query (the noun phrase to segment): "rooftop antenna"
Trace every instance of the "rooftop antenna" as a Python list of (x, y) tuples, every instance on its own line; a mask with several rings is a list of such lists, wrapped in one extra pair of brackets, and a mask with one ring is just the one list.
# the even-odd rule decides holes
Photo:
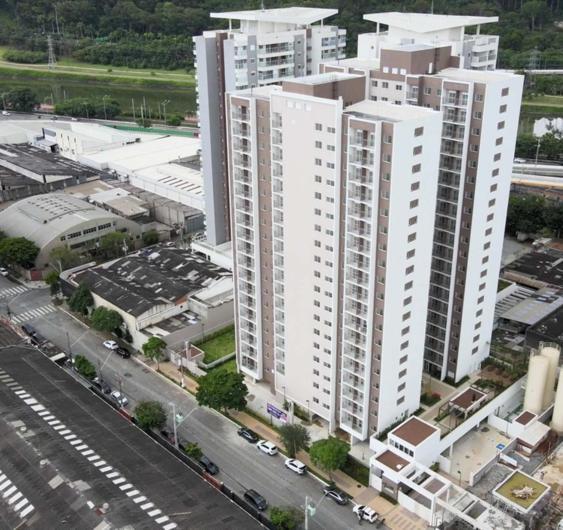
[(48, 68), (53, 70), (56, 66), (56, 59), (54, 51), (54, 47), (52, 37), (53, 36), (49, 35), (47, 36), (48, 54)]

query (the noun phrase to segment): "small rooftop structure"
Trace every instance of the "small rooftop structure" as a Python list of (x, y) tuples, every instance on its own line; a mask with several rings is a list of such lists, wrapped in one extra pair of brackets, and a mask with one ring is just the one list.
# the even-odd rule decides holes
[(391, 450), (386, 450), (375, 459), (382, 464), (395, 471), (399, 471), (407, 465), (409, 464), (409, 461), (403, 458)]
[(335, 15), (338, 13), (338, 9), (330, 9), (307, 7), (283, 7), (285, 8), (236, 11), (230, 12), (210, 13), (211, 18), (256, 22), (262, 22), (288, 24), (295, 25), (310, 25)]
[(361, 116), (369, 116), (386, 121), (396, 122), (419, 119), (427, 117), (433, 114), (436, 115), (440, 113), (428, 108), (414, 106), (398, 105), (381, 101), (364, 100), (357, 103), (350, 105), (344, 109), (346, 113), (355, 114)]
[(498, 17), (470, 16), (460, 16), (436, 14), (418, 13), (390, 12), (381, 12), (383, 13), (364, 14), (363, 19), (391, 27), (405, 30), (416, 33), (428, 33), (484, 24), (498, 22)]
[(516, 470), (493, 491), (493, 496), (505, 504), (519, 513), (526, 514), (530, 512), (549, 492), (549, 486), (520, 471)]
[(449, 402), (452, 408), (466, 414), (479, 407), (486, 398), (486, 393), (472, 387), (466, 389), (457, 395)]
[(519, 415), (514, 419), (514, 421), (520, 424), (525, 426), (531, 423), (537, 416), (537, 415), (529, 411), (525, 410)]
[(524, 454), (528, 455), (534, 452), (545, 438), (549, 435), (550, 427), (544, 424), (539, 421), (535, 421), (520, 434), (517, 437), (520, 448)]
[(436, 432), (439, 432), (439, 429), (424, 421), (415, 416), (412, 416), (389, 433), (390, 435), (403, 440), (413, 446), (417, 446)]

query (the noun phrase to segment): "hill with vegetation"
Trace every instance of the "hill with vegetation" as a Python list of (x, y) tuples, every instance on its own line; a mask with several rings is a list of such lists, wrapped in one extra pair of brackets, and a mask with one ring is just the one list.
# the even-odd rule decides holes
[[(193, 59), (191, 37), (205, 30), (224, 26), (225, 21), (210, 19), (209, 12), (259, 8), (260, 2), (253, 0), (0, 0), (0, 45), (9, 47), (14, 61), (33, 63), (44, 60), (47, 49), (47, 34), (53, 36), (57, 56), (70, 58), (84, 62), (138, 68), (193, 69)], [(483, 26), (482, 31), (501, 35), (499, 67), (520, 69), (535, 66), (545, 68), (563, 68), (563, 1), (553, 0), (434, 0), (434, 13), (500, 16), (500, 23)], [(363, 14), (380, 11), (403, 11), (430, 12), (432, 0), (378, 0), (278, 1), (266, 0), (266, 7), (281, 7), (289, 5), (311, 5), (336, 8), (340, 13), (330, 21), (348, 30), (348, 54), (354, 53), (357, 33), (374, 30), (374, 24), (363, 20)]]

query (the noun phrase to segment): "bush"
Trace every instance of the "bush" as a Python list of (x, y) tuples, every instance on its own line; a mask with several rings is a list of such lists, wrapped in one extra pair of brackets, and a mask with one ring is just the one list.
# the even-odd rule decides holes
[(341, 469), (345, 473), (361, 484), (367, 487), (369, 486), (369, 468), (358, 461), (354, 458), (348, 455), (346, 462)]
[(202, 450), (196, 442), (190, 442), (185, 445), (184, 450), (185, 451), (187, 455), (196, 460), (199, 460), (203, 454)]
[(438, 402), (441, 398), (440, 394), (434, 392), (432, 393), (425, 393), (421, 395), (421, 403), (428, 406), (431, 406)]
[(162, 428), (166, 422), (166, 414), (162, 405), (162, 404), (156, 401), (142, 401), (134, 408), (134, 415), (140, 428), (144, 430), (150, 430), (156, 428)]
[(85, 357), (81, 355), (76, 355), (74, 358), (74, 366), (78, 373), (87, 379), (91, 380), (95, 378), (96, 372), (94, 365)]
[(167, 118), (166, 123), (167, 125), (172, 126), (180, 126), (183, 120), (182, 116), (178, 115), (174, 115)]
[(159, 242), (159, 235), (156, 229), (150, 229), (142, 234), (142, 238), (144, 245), (148, 246), (153, 245)]
[(35, 51), (13, 50), (8, 50), (4, 52), (3, 58), (7, 61), (15, 63), (32, 64), (48, 63), (48, 58), (46, 52)]

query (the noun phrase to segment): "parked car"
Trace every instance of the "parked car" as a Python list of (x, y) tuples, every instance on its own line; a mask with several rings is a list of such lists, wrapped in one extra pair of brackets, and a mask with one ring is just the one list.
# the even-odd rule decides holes
[(291, 459), (289, 458), (285, 460), (285, 466), (289, 469), (300, 475), (302, 475), (306, 472), (307, 468), (305, 464), (300, 461), (296, 459)]
[(0, 275), (5, 277), (9, 275), (9, 273), (7, 269), (3, 267), (0, 267)]
[(92, 381), (93, 385), (100, 390), (105, 394), (110, 394), (111, 392), (111, 388), (109, 384), (107, 383), (102, 379), (98, 377), (95, 377)]
[(26, 323), (21, 325), (21, 329), (29, 336), (34, 335), (36, 332), (34, 328), (31, 324)]
[(254, 490), (249, 488), (244, 494), (244, 499), (250, 504), (258, 510), (262, 511), (266, 510), (268, 506), (267, 502), (264, 497)]
[(259, 437), (251, 430), (247, 428), (243, 427), (240, 427), (237, 432), (239, 436), (240, 436), (250, 443), (254, 444), (255, 443), (259, 440)]
[(122, 358), (126, 359), (131, 357), (131, 353), (126, 349), (121, 347), (119, 347), (113, 350), (116, 354), (117, 354), (121, 356)]
[(121, 392), (117, 391), (113, 391), (112, 393), (111, 391), (111, 397), (120, 407), (124, 407), (128, 405), (128, 399)]
[(328, 485), (323, 488), (323, 492), (327, 497), (331, 498), (335, 502), (340, 505), (345, 505), (349, 503), (349, 497), (345, 493), (334, 486)]
[(8, 111), (4, 110), (2, 112), (3, 117), (4, 116), (8, 116), (11, 114)]
[(103, 342), (103, 346), (108, 349), (113, 350), (117, 350), (119, 347), (117, 343), (115, 341), (111, 340), (106, 340)]
[(359, 517), (361, 516), (363, 520), (366, 520), (371, 523), (375, 523), (379, 519), (379, 515), (376, 511), (369, 507), (364, 505), (357, 505), (353, 507), (353, 512)]
[(219, 473), (219, 469), (217, 465), (213, 462), (206, 456), (202, 455), (199, 460), (199, 462), (202, 466), (208, 473), (212, 475), (217, 475), (215, 474)]
[(258, 449), (267, 454), (271, 456), (274, 456), (278, 453), (278, 449), (276, 445), (269, 441), (264, 440), (260, 440), (256, 445)]

